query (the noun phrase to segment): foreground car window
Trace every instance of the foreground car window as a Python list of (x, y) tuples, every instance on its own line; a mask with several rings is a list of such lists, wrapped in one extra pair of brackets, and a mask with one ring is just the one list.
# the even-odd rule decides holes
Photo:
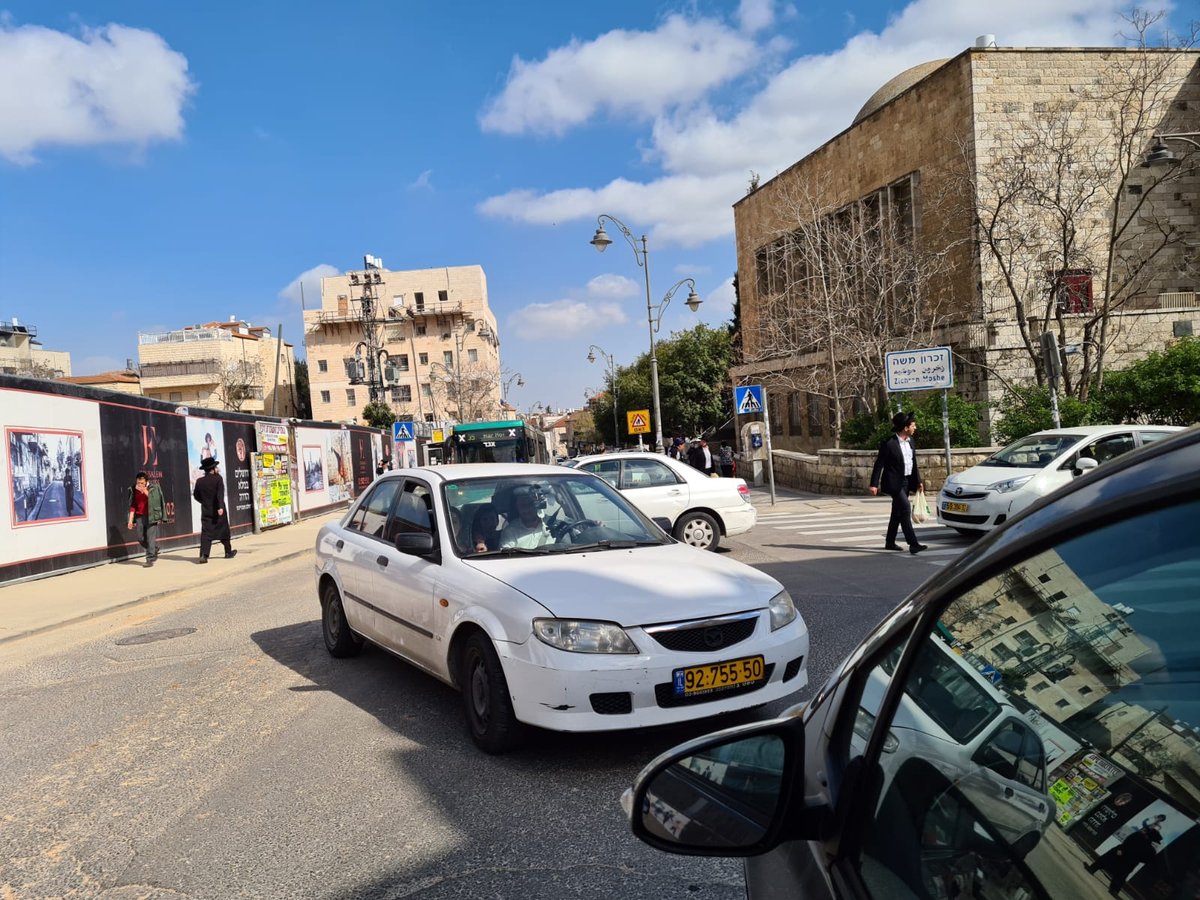
[[(893, 892), (899, 882), (918, 896), (947, 896), (950, 883), (964, 896), (1015, 896), (1021, 891), (1055, 897), (1193, 897), (1200, 880), (1200, 717), (1200, 503), (1193, 502), (1112, 525), (1045, 550), (960, 596), (945, 609), (935, 633), (926, 636), (889, 729), (880, 762), (884, 781), (860, 872), (871, 891), (878, 896)], [(863, 715), (870, 715), (879, 693), (863, 694)]]

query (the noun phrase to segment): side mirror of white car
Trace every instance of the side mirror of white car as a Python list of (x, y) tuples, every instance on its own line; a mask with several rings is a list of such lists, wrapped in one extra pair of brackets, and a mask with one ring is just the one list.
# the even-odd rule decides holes
[(1077, 476), (1083, 474), (1098, 467), (1099, 463), (1095, 459), (1088, 457), (1080, 457), (1076, 462), (1074, 472)]

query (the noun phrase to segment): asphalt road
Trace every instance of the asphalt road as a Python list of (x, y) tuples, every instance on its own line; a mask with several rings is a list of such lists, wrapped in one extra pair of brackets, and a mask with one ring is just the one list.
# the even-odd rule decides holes
[[(733, 898), (743, 896), (740, 861), (683, 858), (655, 852), (631, 838), (618, 807), (619, 794), (654, 755), (706, 730), (779, 712), (785, 702), (746, 716), (670, 729), (591, 736), (540, 733), (525, 750), (500, 758), (479, 754), (466, 736), (458, 693), (374, 648), (349, 661), (329, 658), (321, 641), (309, 559), (301, 557), (213, 590), (170, 597), (0, 647), (0, 897), (216, 898), (220, 897), (539, 898)], [(771, 573), (790, 589), (812, 631), (810, 687), (795, 699), (803, 699), (881, 616), (933, 570), (882, 558), (773, 543), (757, 528), (748, 541), (730, 540), (726, 551)]]

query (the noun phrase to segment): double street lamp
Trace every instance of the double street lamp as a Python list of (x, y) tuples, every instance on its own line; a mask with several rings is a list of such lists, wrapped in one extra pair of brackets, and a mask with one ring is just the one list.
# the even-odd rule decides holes
[(517, 388), (525, 386), (521, 373), (515, 373), (502, 382), (502, 405), (506, 405), (508, 392), (515, 380)]
[(596, 345), (590, 345), (587, 360), (590, 364), (595, 362), (597, 351), (605, 360), (609, 369), (609, 378), (612, 397), (614, 432), (614, 449), (619, 449), (621, 445), (619, 433), (617, 404), (618, 400), (618, 392), (615, 368), (615, 358)]
[(686, 282), (691, 288), (685, 304), (695, 313), (702, 301), (696, 293), (694, 281), (689, 278), (678, 282), (664, 297), (663, 301), (656, 305), (652, 303), (648, 262), (647, 237), (642, 235), (639, 243), (627, 226), (614, 216), (602, 213), (597, 219), (598, 227), (590, 242), (599, 252), (603, 252), (612, 242), (604, 228), (604, 221), (608, 220), (617, 226), (633, 250), (636, 262), (644, 271), (650, 350), (651, 381), (655, 430), (655, 448), (660, 454), (664, 449), (657, 361), (655, 346), (655, 338), (662, 316), (676, 289)]

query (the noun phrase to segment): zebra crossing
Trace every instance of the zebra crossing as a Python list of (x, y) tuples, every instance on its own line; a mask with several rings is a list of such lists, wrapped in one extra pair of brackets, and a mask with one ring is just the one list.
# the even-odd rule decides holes
[[(945, 526), (929, 522), (914, 526), (918, 541), (929, 548), (916, 556), (883, 549), (890, 507), (886, 502), (849, 499), (845, 500), (792, 501), (774, 506), (755, 502), (758, 512), (756, 530), (768, 530), (793, 539), (802, 539), (811, 544), (824, 544), (839, 550), (900, 557), (939, 567), (947, 565), (973, 542)], [(902, 532), (897, 539), (903, 547)]]

